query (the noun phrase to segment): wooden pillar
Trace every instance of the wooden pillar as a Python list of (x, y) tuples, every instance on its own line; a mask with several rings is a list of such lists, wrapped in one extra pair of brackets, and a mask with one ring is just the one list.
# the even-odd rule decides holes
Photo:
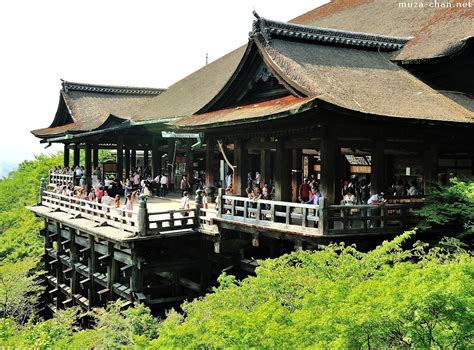
[(136, 147), (133, 145), (131, 149), (131, 167), (133, 170), (137, 170), (136, 152)]
[(153, 178), (154, 178), (160, 174), (161, 170), (162, 154), (163, 153), (159, 151), (159, 139), (155, 137), (154, 139), (153, 137), (152, 148), (152, 174)]
[(67, 167), (69, 167), (70, 157), (69, 146), (66, 142), (64, 145), (63, 167), (64, 165), (65, 169)]
[(109, 260), (107, 266), (107, 289), (109, 289), (109, 301), (113, 301), (113, 286), (115, 282), (117, 273), (117, 263), (114, 257), (114, 251), (115, 251), (113, 242), (108, 242), (108, 250)]
[(214, 166), (214, 151), (216, 143), (216, 141), (214, 137), (209, 137), (206, 141), (206, 162), (205, 177), (206, 186), (214, 186), (214, 180), (215, 182), (214, 175), (215, 171)]
[(117, 162), (116, 175), (116, 179), (119, 181), (123, 180), (123, 140), (124, 139), (120, 138), (119, 139), (117, 142)]
[(335, 136), (329, 135), (322, 139), (321, 144), (320, 153), (321, 151), (321, 184), (320, 189), (322, 196), (326, 198), (326, 202), (328, 205), (335, 204), (335, 196), (337, 179), (336, 178), (336, 168), (338, 165), (338, 159), (340, 156), (340, 150), (336, 143)]
[(144, 170), (145, 171), (149, 166), (149, 150), (148, 145), (145, 145), (144, 147), (143, 160), (144, 166), (143, 164)]
[(291, 201), (290, 176), (291, 172), (290, 151), (285, 149), (284, 148), (283, 140), (279, 140), (277, 143), (276, 150), (274, 166), (274, 176), (275, 196), (275, 200), (284, 201)]
[(424, 151), (423, 157), (424, 159), (424, 193), (427, 194), (430, 192), (431, 185), (438, 182), (438, 165), (439, 149), (438, 144), (434, 142), (430, 144), (428, 149)]
[(175, 143), (175, 139), (170, 138), (168, 141), (167, 150), (167, 167), (168, 185), (168, 189), (172, 188), (171, 184), (175, 182), (173, 178), (175, 170)]
[(76, 270), (75, 265), (79, 260), (79, 255), (78, 248), (75, 237), (76, 237), (76, 231), (77, 230), (70, 228), (70, 259), (73, 270), (71, 271), (72, 275), (70, 281), (70, 287), (71, 293), (70, 298), (73, 299), (73, 297), (78, 291), (78, 284), (79, 276)]
[(141, 292), (143, 288), (143, 279), (140, 261), (139, 260), (139, 253), (136, 246), (134, 246), (131, 250), (132, 267), (130, 279), (130, 288), (132, 292)]
[(272, 178), (271, 161), (271, 150), (267, 149), (263, 149), (265, 150), (261, 150), (260, 157), (261, 182), (262, 185), (266, 184), (264, 183), (270, 184)]
[(235, 140), (234, 145), (234, 162), (236, 167), (234, 177), (235, 181), (234, 189), (236, 196), (246, 196), (247, 178), (248, 170), (249, 166), (248, 161), (248, 152), (244, 144), (245, 142), (242, 140)]
[(124, 155), (125, 161), (125, 179), (130, 177), (131, 164), (130, 161), (130, 147), (126, 142), (125, 147), (125, 157)]
[(92, 183), (92, 170), (91, 149), (91, 145), (88, 141), (85, 144), (85, 172), (86, 184), (88, 188), (89, 189)]
[(88, 236), (88, 240), (90, 252), (88, 260), (88, 267), (89, 289), (88, 291), (89, 295), (89, 308), (96, 306), (97, 302), (96, 287), (94, 278), (94, 274), (96, 273), (97, 262), (96, 257), (95, 243), (94, 236), (89, 234)]
[(291, 170), (291, 198), (292, 202), (298, 202), (298, 193), (299, 187), (302, 182), (302, 149), (292, 149), (292, 155), (291, 159), (292, 163)]
[(93, 147), (93, 168), (96, 169), (98, 168), (99, 164), (99, 146), (98, 144), (94, 144)]
[(193, 179), (194, 171), (193, 162), (194, 164), (194, 154), (192, 149), (188, 149), (186, 153), (186, 172), (188, 179), (189, 182), (191, 183)]
[(73, 157), (74, 167), (79, 166), (80, 160), (80, 151), (79, 144), (75, 144), (73, 150)]
[(372, 151), (371, 180), (371, 194), (378, 193), (382, 191), (385, 184), (385, 158), (384, 154), (385, 146), (385, 142), (382, 140), (377, 140), (375, 143), (375, 147)]

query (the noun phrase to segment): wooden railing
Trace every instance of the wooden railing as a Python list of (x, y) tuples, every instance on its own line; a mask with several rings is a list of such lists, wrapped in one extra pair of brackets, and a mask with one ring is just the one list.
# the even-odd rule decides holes
[(259, 200), (255, 201), (244, 197), (230, 196), (224, 195), (220, 201), (220, 207), (218, 211), (218, 219), (227, 220), (251, 224), (257, 226), (268, 227), (276, 229), (293, 230), (299, 231), (303, 230), (307, 233), (314, 233), (318, 232), (319, 213), (320, 207), (316, 205), (303, 204), (287, 202), (267, 200)]
[(55, 210), (65, 212), (72, 216), (81, 217), (94, 221), (101, 225), (108, 225), (119, 229), (123, 231), (135, 233), (138, 232), (138, 224), (137, 213), (123, 208), (117, 208), (104, 204), (47, 191), (42, 191), (41, 204)]
[(54, 210), (68, 213), (74, 217), (81, 217), (96, 222), (101, 225), (106, 225), (114, 227), (124, 231), (133, 233), (142, 236), (154, 235), (167, 232), (195, 228), (197, 223), (196, 216), (196, 211), (192, 209), (182, 209), (166, 211), (150, 212), (146, 209), (146, 203), (139, 203), (137, 212), (121, 208), (116, 208), (108, 205), (90, 201), (43, 190), (41, 193), (41, 204)]
[(73, 173), (66, 174), (62, 174), (51, 172), (50, 171), (49, 178), (49, 182), (50, 184), (54, 184), (58, 186), (65, 185), (69, 184), (71, 182), (73, 183), (74, 178)]
[(147, 228), (148, 235), (163, 233), (179, 230), (195, 228), (197, 222), (195, 214), (196, 214), (196, 211), (192, 209), (177, 209), (179, 210), (174, 210), (155, 212), (148, 212), (148, 230)]
[(414, 212), (422, 207), (423, 203), (418, 201), (418, 203), (396, 204), (374, 205), (330, 205), (325, 212), (327, 226), (324, 231), (329, 235), (334, 234), (380, 233), (386, 233), (401, 232), (416, 225), (416, 219)]
[(326, 205), (326, 199), (321, 197), (319, 206), (287, 202), (266, 200), (259, 200), (255, 201), (244, 197), (221, 195), (219, 201), (220, 205), (216, 214), (201, 208), (199, 220), (202, 229), (209, 231), (218, 221), (239, 225), (249, 225), (259, 228), (298, 234), (337, 235), (343, 234), (398, 233), (416, 226), (416, 221), (415, 211), (423, 205), (422, 199), (418, 198), (413, 199), (403, 199), (408, 203), (377, 205)]

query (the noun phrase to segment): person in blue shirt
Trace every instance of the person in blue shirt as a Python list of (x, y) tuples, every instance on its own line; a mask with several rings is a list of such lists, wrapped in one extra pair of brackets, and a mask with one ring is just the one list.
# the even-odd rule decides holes
[(317, 188), (313, 188), (311, 191), (311, 195), (309, 201), (306, 202), (306, 204), (310, 204), (319, 205), (319, 201), (321, 197), (321, 193)]

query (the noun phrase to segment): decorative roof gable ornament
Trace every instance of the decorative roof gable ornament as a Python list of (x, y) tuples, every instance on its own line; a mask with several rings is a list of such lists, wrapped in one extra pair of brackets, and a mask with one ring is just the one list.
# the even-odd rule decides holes
[(406, 38), (379, 35), (375, 34), (355, 32), (334, 29), (304, 26), (270, 20), (263, 18), (253, 11), (253, 15), (257, 18), (253, 23), (253, 29), (249, 35), (251, 39), (259, 35), (267, 44), (271, 42), (272, 38), (285, 40), (298, 41), (310, 43), (323, 43), (332, 45), (352, 47), (385, 51), (393, 51), (400, 50), (412, 37), (404, 37)]

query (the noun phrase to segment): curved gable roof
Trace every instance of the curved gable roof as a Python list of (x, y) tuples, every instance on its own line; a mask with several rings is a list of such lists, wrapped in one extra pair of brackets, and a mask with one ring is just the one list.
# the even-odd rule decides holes
[(318, 27), (323, 27), (401, 37), (414, 36), (412, 42), (405, 46), (395, 58), (399, 60), (417, 60), (434, 58), (449, 54), (461, 48), (466, 39), (474, 36), (474, 27), (473, 23), (474, 7), (463, 7), (467, 4), (465, 0), (446, 0), (437, 2), (445, 4), (449, 3), (450, 9), (442, 8), (433, 6), (434, 0), (401, 1), (389, 0), (334, 0), (329, 3), (308, 12), (290, 21), (292, 23)]

